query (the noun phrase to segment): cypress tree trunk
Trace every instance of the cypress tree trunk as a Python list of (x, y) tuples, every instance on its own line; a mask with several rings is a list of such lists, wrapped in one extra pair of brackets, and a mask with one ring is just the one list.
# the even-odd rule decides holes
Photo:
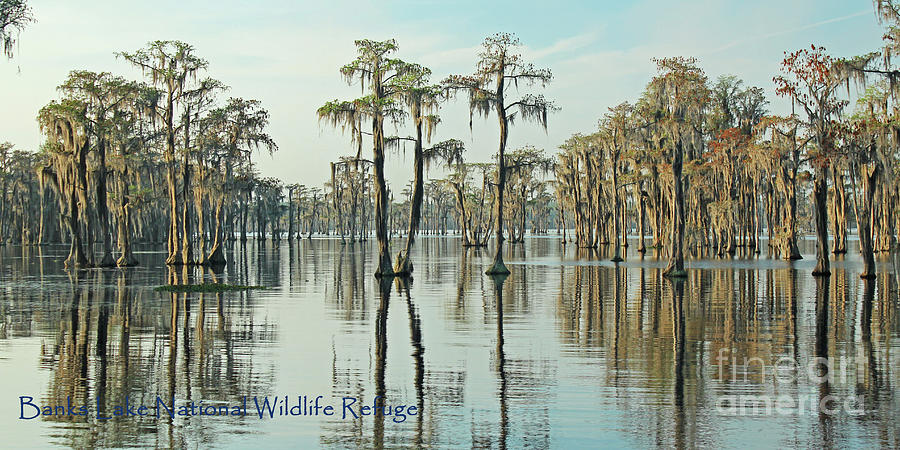
[(75, 167), (73, 166), (73, 175), (69, 195), (69, 214), (66, 221), (70, 232), (70, 252), (65, 262), (65, 267), (70, 268), (76, 268), (86, 266), (87, 262), (85, 258), (82, 244), (80, 227), (78, 222), (79, 212), (79, 204), (77, 200), (76, 187), (77, 182), (74, 180), (78, 177), (74, 176)]
[[(87, 191), (87, 173), (86, 157), (88, 149), (88, 143), (86, 138), (82, 145), (76, 144), (76, 151), (74, 157), (74, 176), (72, 181), (75, 193), (73, 198), (77, 198), (77, 208), (73, 209), (74, 226), (70, 227), (77, 236), (73, 233), (73, 244), (72, 249), (75, 253), (70, 252), (69, 258), (66, 262), (66, 267), (82, 267), (92, 265), (92, 247), (91, 222), (87, 213), (89, 205)], [(87, 240), (88, 250), (86, 254), (82, 246), (84, 240)], [(79, 222), (85, 225), (84, 235), (80, 230)], [(73, 245), (77, 237), (78, 245)]]
[[(387, 189), (384, 171), (384, 159), (383, 115), (377, 114), (373, 121), (373, 161), (375, 181), (375, 228), (379, 251), (379, 257), (375, 277), (382, 277), (394, 275), (391, 262), (390, 245), (387, 228), (388, 212), (388, 206)], [(376, 92), (380, 91), (380, 87), (376, 87)]]
[(613, 170), (612, 191), (614, 211), (613, 212), (613, 242), (614, 248), (612, 260), (614, 262), (619, 262), (623, 260), (621, 256), (620, 228), (619, 219), (619, 215), (621, 207), (618, 191), (618, 149), (613, 154)]
[(856, 209), (855, 209), (861, 254), (863, 259), (864, 267), (859, 277), (865, 279), (872, 279), (876, 278), (876, 273), (874, 255), (873, 229), (874, 219), (875, 197), (877, 170), (874, 164), (866, 164), (861, 166), (859, 170), (863, 184), (863, 195), (860, 200), (859, 191), (857, 188), (855, 195), (856, 201)]
[[(307, 237), (308, 240), (311, 239), (314, 230), (318, 224), (316, 220), (318, 207), (317, 200), (317, 194), (313, 192), (313, 203), (312, 210), (310, 216), (309, 231)], [(298, 238), (300, 237), (298, 233)]]
[[(185, 111), (184, 138), (184, 152), (182, 170), (182, 240), (182, 261), (184, 265), (191, 265), (196, 264), (193, 255), (192, 234), (193, 230), (191, 217), (192, 217), (190, 200), (191, 196), (191, 170), (189, 156), (189, 152), (190, 144), (189, 139), (190, 117), (190, 111)], [(197, 205), (197, 207), (202, 207), (202, 205)]]
[(203, 186), (204, 170), (198, 158), (198, 176), (199, 180), (194, 194), (194, 198), (196, 207), (197, 221), (197, 232), (199, 257), (194, 263), (201, 265), (206, 264), (206, 233), (208, 220), (204, 220), (204, 193)]
[(652, 185), (651, 194), (653, 199), (650, 220), (651, 218), (652, 236), (651, 247), (657, 249), (662, 248), (661, 239), (661, 218), (662, 198), (661, 191), (659, 187), (659, 174), (655, 164), (651, 168), (651, 175)]
[(250, 199), (248, 198), (246, 202), (242, 202), (239, 213), (240, 217), (241, 230), (240, 237), (241, 242), (247, 242), (247, 230), (248, 210), (248, 206)]
[(673, 193), (674, 208), (673, 213), (672, 239), (670, 245), (670, 259), (669, 264), (664, 273), (665, 276), (675, 278), (682, 278), (687, 276), (684, 266), (683, 244), (684, 236), (685, 219), (684, 204), (684, 196), (682, 182), (683, 146), (680, 138), (675, 147), (672, 167), (674, 180)]
[(225, 194), (221, 193), (217, 199), (215, 211), (215, 228), (213, 245), (210, 253), (205, 260), (205, 265), (218, 266), (222, 266), (226, 264), (226, 261), (222, 247), (222, 243), (224, 239), (222, 223), (223, 210), (225, 199)]
[(771, 181), (767, 181), (765, 202), (766, 220), (767, 244), (770, 254), (775, 247), (773, 245), (773, 230), (775, 222), (775, 214), (776, 208), (774, 203), (775, 201), (775, 197)]
[(295, 236), (294, 235), (294, 216), (293, 199), (293, 195), (294, 189), (290, 187), (288, 189), (288, 209), (289, 213), (288, 222), (288, 235), (287, 237), (289, 241), (293, 241)]
[(834, 194), (832, 200), (832, 218), (834, 234), (834, 240), (832, 252), (836, 254), (842, 254), (846, 253), (847, 230), (846, 207), (846, 189), (844, 185), (844, 176), (841, 172), (838, 167), (833, 167), (832, 175), (834, 188)]
[(828, 252), (828, 239), (827, 206), (827, 181), (825, 168), (817, 164), (815, 171), (813, 193), (815, 208), (815, 220), (817, 241), (816, 250), (816, 256), (817, 262), (812, 274), (815, 276), (826, 276), (830, 275), (830, 268)]
[(796, 168), (789, 183), (787, 183), (788, 194), (787, 235), (783, 253), (784, 258), (790, 260), (797, 260), (802, 259), (797, 245), (796, 226), (797, 205), (796, 192), (797, 184)]
[(99, 265), (101, 267), (111, 267), (115, 266), (115, 262), (112, 256), (112, 246), (109, 219), (109, 212), (107, 200), (107, 179), (105, 158), (106, 156), (106, 144), (104, 140), (100, 139), (97, 146), (98, 166), (96, 181), (96, 198), (100, 232), (102, 236), (103, 253)]
[(459, 225), (461, 233), (462, 244), (465, 248), (472, 245), (470, 239), (470, 232), (468, 226), (468, 214), (465, 205), (464, 195), (461, 186), (457, 183), (452, 183), (454, 188), (459, 208)]
[(636, 194), (639, 198), (639, 207), (637, 224), (639, 240), (637, 251), (642, 254), (646, 252), (645, 242), (644, 238), (646, 197), (643, 194), (642, 187), (643, 183), (641, 181), (636, 188)]
[(419, 229), (423, 199), (424, 183), (424, 162), (422, 138), (422, 118), (420, 112), (420, 106), (417, 102), (412, 108), (415, 122), (416, 122), (416, 136), (414, 152), (414, 184), (412, 196), (410, 203), (409, 224), (407, 239), (404, 251), (398, 255), (395, 271), (397, 275), (409, 276), (413, 270), (413, 266), (410, 259), (410, 253)]
[[(128, 174), (128, 166), (125, 162), (122, 172), (118, 178), (119, 202), (119, 209), (117, 229), (117, 238), (120, 254), (120, 258), (116, 261), (116, 265), (120, 267), (132, 266), (137, 264), (132, 252), (130, 239), (131, 227), (130, 208), (128, 197), (128, 186), (127, 182)], [(123, 161), (126, 161), (127, 152), (126, 147), (122, 144), (120, 151)]]
[(168, 256), (166, 260), (166, 265), (179, 265), (183, 263), (180, 249), (180, 245), (178, 219), (178, 197), (176, 183), (175, 142), (174, 117), (174, 93), (170, 87), (167, 97), (167, 107), (165, 112), (166, 132), (166, 148), (164, 153), (164, 157), (166, 162), (166, 179), (170, 205), (169, 214), (170, 221), (167, 241)]
[(501, 275), (510, 273), (503, 260), (502, 253), (504, 237), (503, 232), (503, 203), (506, 180), (505, 149), (508, 135), (508, 124), (503, 99), (504, 79), (502, 75), (504, 72), (502, 66), (499, 72), (498, 83), (496, 109), (498, 116), (500, 131), (500, 139), (498, 155), (498, 167), (496, 193), (496, 229), (494, 230), (496, 234), (496, 249), (491, 266), (487, 269), (486, 274), (491, 275)]

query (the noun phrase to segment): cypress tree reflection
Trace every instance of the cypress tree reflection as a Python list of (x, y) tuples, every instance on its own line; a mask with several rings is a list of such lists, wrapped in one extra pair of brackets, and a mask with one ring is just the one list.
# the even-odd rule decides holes
[(424, 388), (425, 376), (425, 349), (422, 339), (421, 319), (416, 306), (413, 301), (410, 294), (410, 287), (413, 280), (410, 278), (397, 278), (397, 284), (401, 291), (405, 294), (409, 321), (410, 337), (413, 349), (412, 355), (414, 363), (414, 386), (416, 394), (416, 404), (418, 412), (416, 419), (416, 430), (413, 445), (417, 448), (423, 446), (423, 436), (425, 392)]
[(684, 390), (685, 378), (685, 328), (684, 299), (685, 279), (669, 279), (670, 286), (672, 293), (673, 352), (674, 356), (673, 361), (674, 383), (674, 411), (675, 431), (674, 444), (676, 448), (685, 448), (685, 394)]
[[(124, 405), (144, 405), (154, 411), (157, 396), (169, 407), (174, 397), (176, 407), (191, 402), (235, 404), (247, 393), (266, 395), (271, 377), (253, 365), (255, 340), (272, 338), (272, 333), (253, 332), (236, 346), (232, 340), (232, 332), (225, 319), (230, 312), (223, 297), (237, 294), (218, 294), (218, 334), (207, 334), (206, 295), (159, 293), (146, 284), (145, 273), (126, 269), (71, 272), (65, 286), (58, 279), (46, 281), (45, 300), (31, 305), (35, 310), (34, 327), (51, 337), (44, 349), (41, 366), (50, 372), (50, 382), (45, 393), (34, 398), (40, 405), (60, 405), (87, 406), (88, 417), (68, 414), (41, 417), (43, 421), (70, 423), (52, 438), (55, 443), (78, 448), (133, 446), (151, 441), (163, 446), (184, 446), (194, 442), (214, 442), (218, 439), (204, 428), (225, 421), (235, 426), (246, 421), (238, 417), (173, 419), (162, 408), (160, 417), (115, 417)], [(176, 268), (166, 279), (178, 283), (192, 281), (191, 269)], [(252, 328), (270, 329), (265, 322), (258, 325), (247, 323)], [(189, 436), (188, 423), (195, 424), (194, 435)]]
[[(818, 417), (822, 442), (825, 446), (833, 440), (833, 421), (832, 414), (827, 411), (825, 407), (832, 393), (830, 378), (834, 376), (829, 362), (829, 327), (830, 301), (830, 279), (817, 276), (815, 291), (815, 333), (814, 354), (817, 359), (816, 363), (819, 380), (818, 398), (819, 402)], [(831, 404), (826, 406), (831, 409)]]
[(506, 449), (509, 430), (509, 417), (507, 393), (508, 383), (506, 368), (506, 357), (504, 349), (504, 333), (503, 312), (504, 308), (503, 299), (503, 285), (509, 274), (495, 274), (489, 276), (493, 284), (496, 304), (496, 351), (495, 369), (497, 373), (498, 381), (498, 392), (500, 415), (498, 445), (500, 449)]
[[(15, 244), (0, 249), (0, 372), (33, 378), (35, 403), (91, 403), (107, 416), (129, 396), (131, 404), (153, 404), (157, 395), (166, 401), (232, 404), (243, 395), (323, 395), (339, 408), (344, 395), (371, 405), (415, 405), (420, 414), (398, 424), (392, 417), (244, 419), (200, 417), (152, 418), (100, 421), (66, 416), (34, 420), (38, 440), (75, 447), (239, 445), (246, 440), (297, 435), (297, 444), (348, 447), (467, 447), (576, 446), (600, 437), (621, 446), (697, 447), (726, 445), (731, 438), (772, 446), (896, 446), (897, 372), (891, 369), (900, 327), (896, 313), (896, 279), (890, 274), (865, 283), (857, 276), (862, 265), (852, 252), (832, 267), (832, 276), (819, 282), (788, 262), (759, 260), (767, 269), (758, 271), (740, 262), (692, 265), (687, 279), (665, 279), (649, 253), (639, 266), (632, 259), (615, 267), (600, 252), (575, 260), (564, 258), (556, 240), (526, 244), (528, 265), (504, 252), (514, 278), (499, 280), (483, 276), (484, 255), (426, 236), (418, 244), (416, 278), (383, 285), (367, 275), (372, 267), (363, 250), (369, 243), (341, 246), (339, 238), (294, 242), (294, 249), (252, 245), (244, 257), (238, 246), (228, 266), (217, 268), (155, 266), (140, 244), (134, 249), (140, 265), (129, 269), (80, 271), (57, 277), (68, 247), (48, 245), (24, 254)], [(728, 395), (774, 395), (803, 399), (807, 403), (784, 414), (725, 415), (714, 408)], [(261, 291), (173, 294), (152, 291), (152, 285), (201, 282), (261, 282), (282, 288)], [(828, 394), (843, 401), (854, 394), (863, 397), (867, 413), (861, 416), (821, 414), (809, 405)], [(848, 379), (819, 384), (804, 373), (815, 357), (831, 357), (837, 371), (842, 357), (848, 357)], [(773, 363), (800, 367), (797, 378), (781, 382), (772, 375)], [(720, 379), (718, 356), (728, 348)]]
[[(387, 334), (387, 322), (391, 291), (393, 284), (392, 279), (385, 277), (375, 279), (378, 288), (379, 300), (375, 322), (375, 366), (374, 370), (375, 404), (383, 408), (387, 402), (386, 397), (385, 375), (387, 360), (387, 349), (388, 345)], [(373, 435), (375, 448), (380, 449), (384, 447), (384, 428), (385, 414), (374, 414), (374, 426)]]

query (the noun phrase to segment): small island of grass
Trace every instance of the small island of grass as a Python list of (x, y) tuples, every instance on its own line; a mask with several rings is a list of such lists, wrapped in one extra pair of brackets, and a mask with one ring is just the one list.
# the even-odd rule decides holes
[(164, 285), (155, 288), (154, 290), (160, 292), (188, 293), (193, 292), (223, 292), (232, 291), (255, 290), (263, 290), (268, 288), (263, 286), (251, 285), (252, 286), (240, 285), (235, 285), (219, 283), (203, 283), (199, 284)]

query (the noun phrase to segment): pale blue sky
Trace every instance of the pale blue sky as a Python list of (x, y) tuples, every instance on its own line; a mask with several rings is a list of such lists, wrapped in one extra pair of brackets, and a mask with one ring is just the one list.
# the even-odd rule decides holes
[[(260, 99), (272, 114), (271, 132), (282, 149), (273, 157), (259, 157), (262, 174), (293, 182), (319, 185), (326, 177), (328, 161), (352, 152), (347, 137), (316, 122), (315, 109), (326, 100), (356, 96), (359, 88), (345, 86), (336, 69), (354, 58), (354, 38), (398, 39), (401, 58), (425, 64), (433, 69), (436, 81), (451, 73), (471, 73), (481, 39), (497, 31), (516, 32), (527, 47), (523, 52), (538, 65), (552, 68), (556, 80), (544, 93), (558, 102), (563, 111), (551, 116), (548, 134), (533, 125), (517, 124), (510, 137), (511, 146), (530, 144), (552, 151), (574, 131), (591, 132), (607, 107), (635, 99), (655, 70), (650, 58), (677, 55), (696, 56), (711, 78), (730, 73), (767, 90), (774, 112), (784, 112), (787, 104), (774, 98), (771, 79), (776, 74), (784, 51), (815, 44), (824, 46), (835, 56), (849, 56), (878, 49), (881, 35), (870, 0), (634, 1), (481, 2), (477, 1), (339, 1), (329, 2), (249, 1), (161, 1), (147, 2), (31, 0), (37, 22), (23, 33), (17, 58), (0, 62), (0, 141), (9, 140), (22, 149), (36, 149), (42, 140), (33, 117), (41, 106), (56, 96), (55, 88), (71, 69), (105, 70), (137, 77), (133, 70), (112, 55), (114, 51), (135, 50), (151, 39), (181, 39), (194, 45), (200, 55), (211, 61), (209, 74), (232, 87), (228, 95)], [(468, 111), (462, 100), (445, 106), (436, 139), (460, 138), (467, 142), (470, 160), (487, 160), (496, 149), (496, 120), (476, 120), (473, 133), (468, 130)], [(409, 155), (389, 155), (389, 176), (398, 192), (408, 177)]]

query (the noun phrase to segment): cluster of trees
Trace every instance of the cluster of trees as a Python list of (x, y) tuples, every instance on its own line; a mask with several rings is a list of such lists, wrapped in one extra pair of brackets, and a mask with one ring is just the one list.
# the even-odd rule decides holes
[[(138, 51), (117, 53), (118, 57), (141, 69), (146, 80), (134, 81), (106, 72), (72, 71), (58, 88), (61, 97), (43, 106), (36, 118), (47, 140), (38, 153), (15, 152), (8, 143), (3, 146), (3, 155), (14, 163), (1, 165), (0, 192), (11, 200), (0, 212), (0, 229), (5, 229), (3, 236), (26, 244), (50, 242), (62, 239), (71, 245), (66, 263), (68, 267), (123, 266), (133, 265), (132, 242), (135, 236), (152, 242), (167, 241), (168, 265), (225, 264), (223, 248), (227, 223), (231, 233), (239, 223), (245, 238), (249, 199), (256, 195), (258, 226), (264, 226), (272, 213), (263, 206), (280, 205), (280, 182), (257, 177), (250, 155), (253, 150), (275, 151), (277, 146), (265, 130), (270, 117), (258, 101), (231, 98), (219, 103), (216, 97), (227, 89), (224, 84), (211, 78), (201, 78), (208, 65), (188, 44), (177, 41), (157, 41)], [(113, 257), (113, 235), (116, 239), (117, 258)], [(98, 256), (94, 251), (94, 242), (102, 244)]]
[[(649, 229), (652, 247), (667, 247), (670, 258), (668, 276), (684, 277), (684, 254), (733, 254), (739, 246), (758, 253), (763, 232), (771, 249), (783, 259), (801, 259), (797, 243), (803, 224), (800, 212), (808, 193), (817, 244), (815, 275), (829, 275), (829, 253), (846, 253), (849, 228), (856, 228), (865, 265), (861, 277), (875, 277), (874, 252), (896, 249), (898, 186), (896, 179), (900, 130), (896, 125), (897, 71), (891, 64), (890, 55), (896, 52), (900, 11), (892, 0), (875, 2), (879, 18), (888, 25), (883, 51), (848, 59), (834, 58), (817, 46), (785, 54), (780, 74), (774, 78), (777, 94), (790, 99), (794, 113), (784, 116), (769, 115), (762, 88), (745, 86), (737, 77), (725, 76), (711, 83), (693, 58), (669, 58), (656, 60), (659, 71), (636, 102), (610, 107), (594, 133), (574, 135), (562, 145), (555, 170), (559, 204), (573, 219), (576, 245), (587, 248), (610, 242), (614, 247), (612, 259), (620, 261), (627, 231), (633, 227), (638, 236), (638, 252), (646, 251), (645, 236)], [(849, 107), (853, 80), (862, 88), (854, 109)]]
[[(763, 88), (747, 86), (734, 75), (710, 81), (695, 59), (679, 57), (655, 59), (658, 70), (638, 99), (609, 108), (593, 133), (572, 135), (553, 158), (533, 146), (507, 150), (509, 131), (515, 120), (547, 125), (548, 114), (558, 109), (551, 101), (527, 88), (548, 85), (553, 74), (522, 59), (518, 38), (505, 32), (486, 38), (472, 75), (453, 75), (433, 84), (429, 68), (396, 58), (397, 41), (356, 40), (358, 57), (339, 69), (346, 82), (362, 87), (359, 99), (329, 101), (316, 110), (321, 121), (348, 133), (357, 153), (331, 162), (331, 179), (319, 188), (258, 177), (251, 158), (252, 150), (274, 151), (278, 148), (266, 131), (268, 114), (257, 101), (234, 98), (218, 101), (226, 85), (205, 75), (208, 65), (188, 43), (159, 40), (140, 50), (115, 54), (143, 72), (144, 80), (133, 81), (106, 72), (73, 71), (59, 87), (60, 97), (39, 110), (38, 121), (47, 139), (38, 154), (14, 150), (10, 144), (0, 145), (0, 237), (24, 243), (70, 242), (69, 266), (132, 265), (131, 241), (166, 241), (168, 265), (224, 264), (223, 242), (228, 238), (308, 238), (315, 232), (337, 234), (353, 243), (375, 233), (379, 250), (375, 276), (410, 275), (413, 269), (409, 256), (418, 233), (459, 231), (464, 246), (486, 246), (493, 235), (496, 246), (489, 274), (504, 274), (503, 242), (522, 243), (527, 230), (539, 234), (553, 227), (572, 230), (577, 247), (612, 245), (612, 260), (621, 261), (631, 232), (637, 235), (637, 252), (666, 247), (670, 260), (668, 276), (684, 277), (684, 255), (730, 255), (740, 249), (761, 252), (763, 238), (772, 252), (785, 259), (800, 259), (798, 240), (809, 223), (817, 236), (815, 275), (829, 275), (829, 253), (846, 253), (849, 229), (856, 228), (865, 265), (862, 277), (874, 277), (874, 252), (894, 250), (900, 187), (896, 180), (898, 128), (895, 123), (898, 70), (890, 62), (900, 40), (900, 12), (892, 0), (878, 0), (875, 11), (887, 30), (883, 50), (854, 58), (836, 59), (817, 46), (785, 54), (781, 73), (773, 79), (777, 94), (790, 100), (792, 115), (769, 115)], [(497, 117), (500, 144), (492, 163), (463, 161), (463, 142), (452, 138), (432, 144), (441, 103), (462, 93), (468, 97), (470, 116)], [(383, 169), (388, 152), (407, 146), (414, 148), (412, 182), (396, 196), (388, 186)], [(32, 19), (25, 2), (3, 0), (2, 49), (10, 56), (15, 34)], [(449, 175), (426, 181), (425, 168), (431, 163), (441, 164)], [(395, 233), (406, 240), (394, 263), (389, 245)], [(408, 136), (387, 136), (385, 126), (410, 131)], [(363, 157), (371, 142), (371, 160)], [(860, 88), (851, 97), (851, 82)]]
[[(0, 170), (0, 193), (6, 201), (0, 211), (0, 238), (25, 244), (64, 241), (71, 243), (67, 267), (135, 265), (131, 249), (134, 239), (158, 242), (165, 236), (169, 265), (224, 264), (223, 241), (239, 228), (242, 241), (251, 229), (258, 238), (298, 238), (304, 227), (309, 238), (316, 229), (363, 241), (373, 228), (380, 248), (376, 276), (409, 275), (414, 270), (408, 254), (425, 221), (430, 232), (446, 233), (450, 207), (456, 205), (456, 229), (463, 229), (464, 245), (484, 246), (493, 232), (498, 245), (489, 273), (509, 273), (501, 258), (505, 227), (515, 243), (524, 240), (528, 205), (540, 205), (547, 212), (552, 201), (545, 182), (534, 175), (535, 168), (548, 173), (553, 161), (531, 147), (506, 154), (509, 129), (514, 120), (534, 121), (546, 127), (547, 114), (557, 108), (542, 96), (518, 93), (518, 87), (550, 83), (551, 73), (522, 60), (517, 37), (502, 32), (487, 38), (472, 75), (453, 75), (433, 84), (429, 68), (392, 57), (398, 49), (396, 41), (357, 40), (358, 58), (339, 69), (347, 83), (359, 83), (364, 95), (354, 100), (328, 102), (317, 110), (320, 119), (349, 131), (357, 149), (355, 157), (343, 157), (333, 163), (326, 191), (257, 176), (249, 153), (259, 148), (272, 152), (278, 148), (265, 131), (269, 114), (256, 102), (231, 97), (223, 106), (216, 100), (227, 87), (213, 78), (203, 78), (208, 65), (186, 42), (157, 41), (138, 51), (115, 54), (142, 71), (145, 80), (133, 81), (105, 72), (73, 71), (59, 87), (61, 97), (42, 108), (37, 119), (47, 139), (39, 153), (16, 152), (9, 143), (2, 146), (4, 163)], [(439, 122), (438, 104), (460, 93), (469, 95), (470, 115), (497, 116), (500, 135), (496, 164), (462, 162), (463, 143), (453, 138), (431, 145), (432, 135)], [(413, 181), (398, 203), (390, 193), (384, 174), (385, 150), (410, 145), (414, 148)], [(33, 19), (24, 1), (3, 0), (0, 33), (4, 52), (11, 57), (16, 34)], [(446, 179), (425, 183), (425, 165), (442, 161), (454, 172)], [(393, 266), (389, 239), (400, 225), (407, 242)], [(384, 122), (400, 127), (408, 118), (412, 125), (411, 136), (385, 136)], [(372, 160), (363, 159), (364, 133), (372, 138)], [(551, 213), (534, 214), (541, 224), (532, 231), (546, 231)], [(480, 171), (481, 189), (471, 180)], [(43, 205), (58, 201), (58, 210)], [(94, 252), (94, 243), (101, 243), (99, 255)]]
[[(396, 41), (357, 40), (358, 57), (339, 70), (348, 83), (359, 83), (364, 95), (356, 99), (330, 101), (318, 109), (320, 119), (349, 132), (353, 143), (357, 145), (356, 158), (342, 160), (332, 166), (332, 186), (338, 186), (337, 172), (364, 180), (367, 168), (372, 167), (374, 199), (374, 227), (379, 249), (379, 260), (375, 276), (409, 275), (413, 268), (409, 255), (421, 222), (424, 193), (424, 165), (430, 161), (443, 161), (449, 165), (462, 166), (463, 143), (453, 138), (426, 148), (440, 119), (436, 113), (440, 102), (461, 92), (468, 95), (471, 115), (497, 116), (499, 124), (499, 146), (493, 186), (494, 231), (497, 244), (493, 263), (487, 272), (491, 274), (509, 274), (502, 257), (505, 199), (508, 173), (532, 162), (508, 164), (506, 148), (510, 125), (513, 120), (536, 121), (546, 127), (547, 113), (556, 109), (552, 103), (540, 95), (520, 94), (516, 88), (536, 84), (546, 85), (552, 78), (549, 69), (539, 69), (524, 61), (518, 50), (521, 42), (514, 36), (503, 32), (486, 38), (473, 75), (451, 75), (438, 84), (430, 84), (431, 71), (427, 67), (390, 57), (399, 49)], [(384, 173), (385, 149), (399, 146), (410, 141), (414, 147), (414, 171), (409, 203), (408, 229), (405, 249), (398, 254), (396, 266), (392, 266), (390, 247), (389, 216), (390, 199)], [(400, 127), (408, 117), (412, 123), (415, 136), (385, 136), (385, 121)], [(372, 137), (372, 159), (365, 161), (362, 157), (364, 134)], [(459, 202), (463, 222), (467, 222), (463, 202)], [(364, 131), (367, 127), (364, 120), (371, 124), (370, 132)], [(349, 221), (357, 220), (355, 212)]]
[[(39, 222), (43, 210), (42, 206), (44, 199), (37, 186), (37, 177), (33, 169), (39, 162), (38, 155), (32, 152), (14, 149), (13, 145), (4, 141), (0, 146), (0, 246), (5, 238), (16, 239), (25, 242), (30, 242), (34, 233), (33, 228), (34, 224)], [(55, 209), (50, 208), (43, 213), (49, 215), (54, 214)], [(44, 236), (45, 232), (37, 232), (38, 236)], [(45, 233), (53, 233), (50, 228)]]
[(726, 76), (711, 84), (694, 59), (684, 58), (656, 59), (659, 72), (648, 84), (642, 96), (633, 104), (626, 102), (611, 108), (600, 120), (596, 133), (575, 134), (560, 147), (555, 169), (557, 195), (561, 207), (572, 216), (575, 245), (590, 248), (609, 243), (613, 245), (613, 261), (620, 261), (630, 226), (634, 222), (638, 237), (638, 252), (646, 251), (645, 230), (651, 229), (651, 247), (668, 247), (673, 260), (668, 272), (674, 275), (684, 275), (683, 254), (712, 247), (717, 253), (733, 253), (738, 245), (756, 248), (759, 229), (757, 219), (761, 203), (756, 200), (764, 191), (755, 183), (762, 179), (745, 156), (755, 127), (764, 116), (767, 103), (761, 88), (743, 86), (738, 78)]

